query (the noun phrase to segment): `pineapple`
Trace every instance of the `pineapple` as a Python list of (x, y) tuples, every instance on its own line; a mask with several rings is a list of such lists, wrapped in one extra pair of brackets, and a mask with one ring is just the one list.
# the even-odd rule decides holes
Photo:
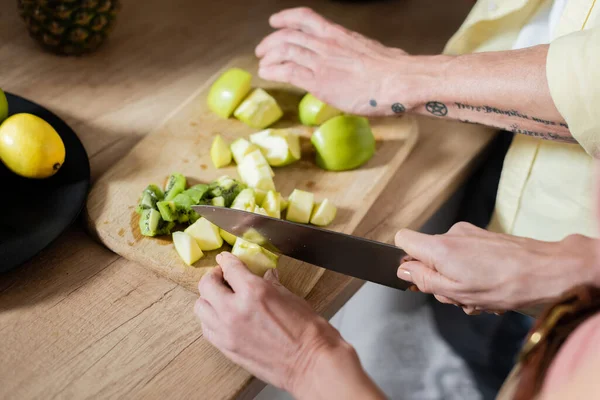
[(46, 49), (61, 55), (79, 55), (94, 51), (104, 42), (115, 23), (116, 16), (120, 8), (120, 0), (17, 0), (20, 14), (26, 25), (30, 35)]

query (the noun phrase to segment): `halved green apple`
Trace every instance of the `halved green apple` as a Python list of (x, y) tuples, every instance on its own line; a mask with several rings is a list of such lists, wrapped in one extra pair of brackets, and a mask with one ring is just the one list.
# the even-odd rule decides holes
[(250, 142), (258, 146), (264, 155), (270, 166), (278, 167), (288, 165), (299, 160), (301, 156), (300, 140), (299, 135), (288, 129), (267, 129), (260, 132), (250, 135)]
[(325, 198), (322, 202), (315, 204), (310, 220), (311, 224), (319, 226), (326, 226), (330, 224), (334, 219), (337, 213), (337, 208), (332, 202)]
[(289, 202), (286, 214), (286, 219), (293, 222), (308, 224), (309, 223), (314, 203), (314, 194), (309, 192), (296, 189), (295, 188), (289, 197)]
[(211, 111), (223, 118), (229, 118), (234, 111), (251, 90), (251, 85), (252, 75), (248, 72), (239, 68), (231, 68), (223, 73), (212, 85), (208, 94), (207, 103)]
[(211, 159), (216, 169), (226, 166), (231, 163), (232, 159), (232, 153), (229, 146), (225, 140), (223, 139), (221, 135), (216, 135), (212, 143), (210, 153)]
[(235, 109), (234, 114), (235, 117), (249, 126), (256, 129), (264, 129), (277, 121), (283, 116), (283, 112), (274, 98), (261, 88), (256, 88), (249, 96), (245, 98), (239, 106)]
[(310, 126), (320, 125), (330, 119), (341, 114), (341, 111), (321, 101), (308, 92), (302, 99), (299, 104), (299, 118), (302, 124)]
[(318, 128), (311, 137), (311, 141), (316, 150), (316, 162), (318, 166), (326, 170), (335, 171), (339, 171), (355, 169), (367, 162), (375, 154), (375, 139), (367, 119), (363, 117), (353, 116), (341, 115), (330, 119)]
[(232, 250), (232, 254), (239, 258), (248, 268), (253, 274), (263, 277), (267, 270), (272, 269), (277, 267), (278, 260), (279, 256), (269, 251), (254, 243), (249, 242), (238, 237)]

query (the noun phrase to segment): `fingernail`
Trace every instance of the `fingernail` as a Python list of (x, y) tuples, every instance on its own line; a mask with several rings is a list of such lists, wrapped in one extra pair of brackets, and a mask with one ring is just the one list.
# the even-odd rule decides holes
[(222, 258), (222, 255), (219, 253), (218, 255), (217, 253), (216, 260), (219, 264)]
[(402, 269), (400, 269), (401, 274), (402, 273), (400, 278), (404, 280), (412, 283), (413, 282), (411, 274), (409, 271)]
[(419, 290), (417, 286), (415, 285), (411, 285), (408, 289), (413, 292), (418, 292)]

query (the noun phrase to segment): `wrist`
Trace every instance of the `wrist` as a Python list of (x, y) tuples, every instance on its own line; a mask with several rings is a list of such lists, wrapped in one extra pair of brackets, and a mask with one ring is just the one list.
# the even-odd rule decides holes
[(406, 112), (419, 112), (429, 101), (447, 101), (448, 73), (448, 65), (455, 57), (444, 55), (433, 55), (425, 56), (405, 55), (394, 60), (389, 67), (390, 71), (386, 80), (382, 86), (380, 96), (388, 111), (388, 115), (398, 114), (397, 110), (402, 109)]

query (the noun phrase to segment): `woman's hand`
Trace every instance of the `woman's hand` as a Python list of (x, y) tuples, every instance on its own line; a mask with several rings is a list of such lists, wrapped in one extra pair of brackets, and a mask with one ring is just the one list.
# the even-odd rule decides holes
[(599, 274), (595, 264), (596, 241), (582, 235), (572, 235), (559, 242), (546, 242), (490, 232), (466, 223), (457, 223), (444, 235), (427, 235), (408, 230), (401, 230), (396, 236), (396, 245), (402, 248), (415, 260), (402, 263), (398, 271), (398, 277), (415, 284), (421, 292), (434, 294), (439, 301), (459, 305), (468, 313), (483, 311), (504, 311), (545, 304), (572, 287), (582, 283), (598, 282)]
[[(380, 43), (333, 23), (307, 8), (297, 8), (281, 11), (270, 18), (271, 27), (278, 29), (262, 41), (256, 48), (256, 55), (261, 58), (259, 66), (259, 77), (268, 80), (289, 83), (308, 91), (323, 101), (348, 113), (369, 116), (398, 114), (415, 107), (420, 101), (413, 95), (422, 92), (423, 86), (419, 78), (426, 70), (425, 66), (414, 62), (415, 57), (411, 57), (401, 50), (387, 47)], [(400, 92), (403, 98), (397, 97)]]
[(342, 339), (337, 330), (324, 319), (317, 315), (304, 300), (294, 295), (279, 283), (274, 270), (268, 271), (264, 279), (252, 274), (242, 262), (230, 253), (223, 252), (217, 256), (218, 266), (204, 276), (199, 283), (200, 296), (195, 305), (195, 312), (201, 320), (204, 337), (219, 349), (231, 360), (259, 378), (291, 393), (297, 398), (317, 399), (324, 398), (382, 398), (379, 392), (363, 371), (353, 348)]

